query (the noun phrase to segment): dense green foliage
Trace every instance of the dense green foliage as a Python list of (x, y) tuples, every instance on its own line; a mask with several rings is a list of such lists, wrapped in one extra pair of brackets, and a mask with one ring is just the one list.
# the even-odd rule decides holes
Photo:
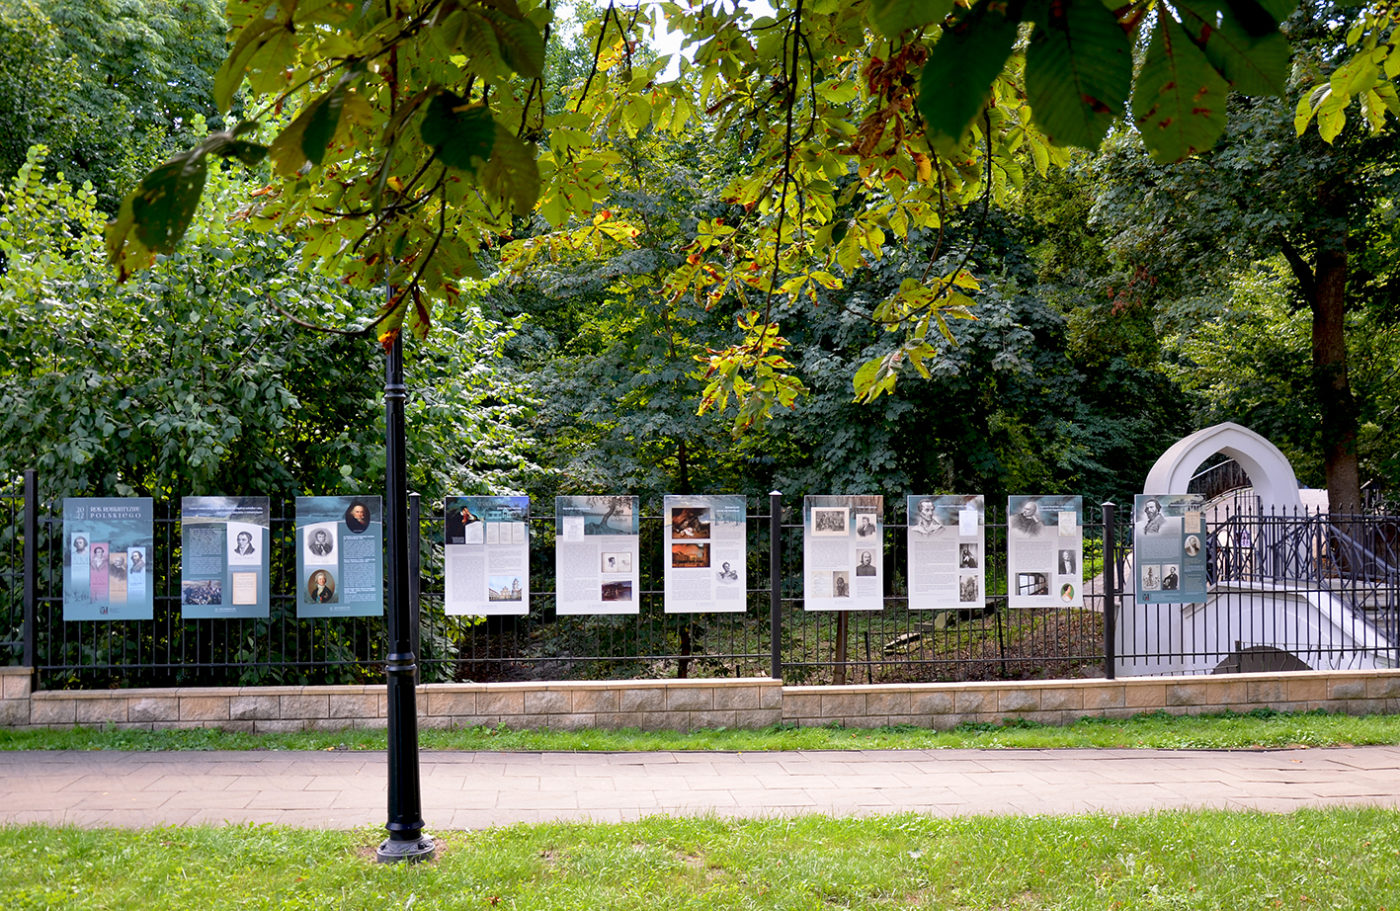
[[(235, 219), (251, 188), (245, 179), (216, 171), (210, 181), (211, 206), (192, 229), (192, 243), (132, 281), (120, 285), (105, 267), (97, 197), (91, 188), (43, 178), (44, 151), (36, 149), (11, 183), (0, 207), (0, 251), (8, 265), (0, 289), (0, 345), (12, 355), (0, 374), (0, 473), (11, 479), (27, 467), (39, 470), (44, 495), (132, 495), (155, 496), (362, 492), (383, 486), (382, 364), (373, 342), (300, 330), (272, 308), (294, 309), (332, 323), (362, 303), (329, 280), (299, 270), (295, 245), (274, 235), (241, 236)], [(525, 463), (520, 414), (529, 402), (482, 365), (506, 333), (466, 311), (419, 351), (410, 368), (423, 392), (414, 402), (411, 441), (416, 487), (430, 497), (465, 489), (488, 489), (517, 482)], [(470, 434), (477, 447), (463, 447), (461, 434)]]

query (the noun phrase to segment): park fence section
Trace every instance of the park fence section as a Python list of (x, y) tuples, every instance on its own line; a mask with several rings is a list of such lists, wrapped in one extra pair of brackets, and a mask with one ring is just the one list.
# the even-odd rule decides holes
[[(1073, 567), (1080, 587), (1060, 605), (1012, 607), (1008, 592), (1025, 583), (1008, 575), (1006, 514), (996, 503), (986, 506), (981, 590), (974, 605), (911, 606), (908, 541), (912, 519), (904, 497), (884, 497), (870, 577), (878, 581), (876, 610), (806, 610), (811, 574), (804, 578), (804, 501), (796, 496), (747, 497), (744, 515), (745, 565), (730, 568), (741, 575), (745, 611), (667, 614), (664, 603), (674, 529), (657, 504), (643, 504), (636, 518), (635, 614), (560, 614), (554, 554), (559, 526), (553, 514), (528, 516), (529, 612), (522, 616), (462, 617), (445, 611), (445, 516), (443, 506), (410, 497), (410, 592), (421, 681), (539, 686), (572, 681), (775, 679), (791, 687), (1079, 680), (1306, 670), (1384, 670), (1400, 661), (1398, 520), (1388, 516), (1267, 515), (1232, 503), (1210, 514), (1201, 539), (1211, 588), (1205, 602), (1180, 604), (1145, 597), (1134, 545), (1133, 507), (1088, 506), (1076, 531), (1081, 564)], [(364, 686), (382, 682), (387, 638), (383, 616), (298, 617), (296, 521), (293, 501), (271, 500), (268, 532), (270, 609), (267, 616), (191, 620), (182, 612), (180, 502), (155, 501), (150, 566), (151, 620), (63, 621), (63, 522), (56, 504), (40, 502), (32, 472), (23, 492), (0, 498), (0, 664), (31, 669), (34, 691), (291, 686)]]

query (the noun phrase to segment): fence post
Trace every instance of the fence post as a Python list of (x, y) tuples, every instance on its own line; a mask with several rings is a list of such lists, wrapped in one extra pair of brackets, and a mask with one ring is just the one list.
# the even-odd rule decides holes
[(782, 529), (782, 493), (776, 490), (770, 492), (770, 631), (771, 663), (770, 676), (777, 680), (782, 680), (782, 626), (781, 605), (782, 555), (781, 551)]
[(24, 493), (23, 608), (22, 630), (23, 664), (33, 672), (37, 665), (37, 631), (36, 626), (37, 604), (38, 550), (38, 515), (39, 503), (36, 471), (31, 469), (23, 472)]
[(1115, 504), (1110, 501), (1101, 504), (1103, 529), (1104, 595), (1103, 624), (1104, 650), (1104, 671), (1106, 679), (1115, 679), (1116, 649), (1116, 612), (1119, 596), (1119, 582), (1117, 575), (1115, 529)]
[(421, 578), (421, 522), (420, 517), (421, 495), (415, 492), (408, 495), (408, 539), (407, 543), (409, 570), (409, 618), (411, 650), (416, 657), (414, 677), (415, 685), (421, 683), (423, 656), (421, 645), (421, 613), (420, 600)]

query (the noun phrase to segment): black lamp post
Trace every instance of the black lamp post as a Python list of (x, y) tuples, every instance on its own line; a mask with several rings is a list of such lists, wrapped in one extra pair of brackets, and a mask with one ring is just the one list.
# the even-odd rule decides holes
[(411, 642), (415, 619), (409, 594), (408, 517), (405, 398), (401, 335), (396, 336), (386, 355), (385, 409), (386, 421), (386, 474), (385, 525), (389, 582), (387, 608), (390, 652), (386, 659), (388, 744), (388, 838), (380, 844), (376, 854), (379, 862), (431, 860), (435, 852), (434, 840), (423, 834), (419, 764), (415, 676), (416, 659)]

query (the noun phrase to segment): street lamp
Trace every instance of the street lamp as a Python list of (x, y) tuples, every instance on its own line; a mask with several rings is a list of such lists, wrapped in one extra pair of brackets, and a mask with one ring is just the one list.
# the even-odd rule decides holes
[(389, 582), (387, 607), (390, 650), (386, 660), (387, 695), (388, 823), (389, 837), (379, 845), (375, 858), (380, 862), (416, 862), (434, 858), (435, 842), (423, 833), (416, 702), (416, 658), (412, 645), (413, 627), (416, 621), (409, 595), (408, 516), (405, 403), (406, 399), (402, 355), (402, 334), (398, 333), (386, 351), (385, 407), (386, 424), (386, 472), (385, 525)]

